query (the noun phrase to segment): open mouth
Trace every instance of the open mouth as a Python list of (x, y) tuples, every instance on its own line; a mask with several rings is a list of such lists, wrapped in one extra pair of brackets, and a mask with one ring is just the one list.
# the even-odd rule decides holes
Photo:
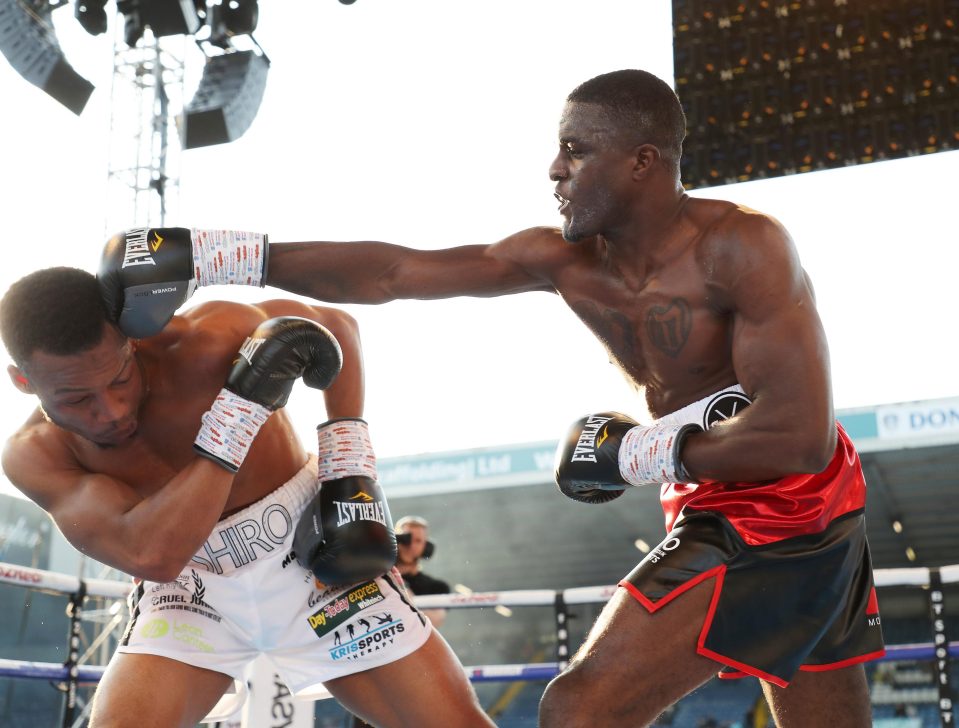
[(567, 208), (570, 201), (557, 192), (554, 192), (554, 196), (560, 204), (559, 203), (558, 211), (562, 213)]

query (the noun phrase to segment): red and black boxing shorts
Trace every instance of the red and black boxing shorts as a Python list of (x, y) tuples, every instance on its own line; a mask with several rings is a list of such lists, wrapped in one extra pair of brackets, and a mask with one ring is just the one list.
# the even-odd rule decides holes
[(710, 511), (688, 511), (662, 542), (620, 582), (649, 612), (656, 612), (700, 582), (713, 578), (714, 591), (697, 645), (697, 652), (724, 665), (718, 676), (728, 678), (754, 676), (785, 688), (797, 670), (822, 671), (837, 669), (880, 657), (885, 653), (862, 509), (835, 518), (825, 530), (749, 547), (723, 515)]

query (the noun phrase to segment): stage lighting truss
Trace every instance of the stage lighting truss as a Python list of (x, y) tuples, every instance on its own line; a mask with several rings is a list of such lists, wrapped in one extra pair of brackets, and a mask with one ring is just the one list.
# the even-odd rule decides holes
[[(116, 10), (123, 19), (123, 42), (131, 49), (136, 48), (149, 30), (148, 43), (154, 43), (161, 38), (180, 35), (196, 38), (207, 59), (204, 74), (208, 70), (214, 77), (246, 78), (251, 86), (240, 89), (246, 102), (243, 112), (233, 114), (232, 129), (246, 129), (256, 112), (262, 91), (269, 62), (252, 35), (258, 24), (259, 6), (257, 0), (115, 0)], [(81, 113), (93, 89), (93, 85), (78, 75), (62, 55), (50, 16), (53, 10), (68, 4), (72, 0), (0, 0), (0, 50), (19, 74), (77, 114)], [(108, 27), (107, 0), (73, 0), (74, 18), (92, 36), (104, 34)], [(252, 44), (249, 52), (237, 46), (236, 41), (245, 38)], [(215, 83), (213, 79), (204, 85), (209, 91), (215, 91)], [(243, 132), (230, 131), (231, 139)], [(219, 50), (210, 53), (207, 45)]]

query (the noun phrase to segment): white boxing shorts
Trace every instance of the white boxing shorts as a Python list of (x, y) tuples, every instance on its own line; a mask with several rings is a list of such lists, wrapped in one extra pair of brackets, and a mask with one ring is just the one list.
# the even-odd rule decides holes
[(328, 588), (316, 582), (311, 573), (298, 564), (291, 550), (294, 528), (301, 513), (317, 491), (315, 459), (311, 459), (298, 474), (267, 497), (218, 522), (211, 536), (176, 580), (168, 583), (141, 582), (130, 595), (131, 618), (117, 651), (121, 652), (158, 655), (232, 676), (241, 683), (245, 667), (260, 654), (265, 654), (296, 697), (308, 698), (321, 691), (323, 682), (400, 660), (424, 644), (432, 629), (428, 620), (413, 606), (396, 569), (374, 579), (344, 587)]

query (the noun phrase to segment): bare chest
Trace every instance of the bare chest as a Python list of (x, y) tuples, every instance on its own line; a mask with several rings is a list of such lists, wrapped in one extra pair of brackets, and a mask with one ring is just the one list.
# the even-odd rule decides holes
[(636, 388), (644, 388), (652, 411), (661, 415), (734, 381), (731, 348), (731, 317), (721, 310), (703, 279), (689, 266), (676, 266), (644, 282), (642, 286), (629, 286), (614, 276), (594, 274), (572, 280), (560, 292), (569, 306), (605, 347), (612, 361)]
[(78, 447), (77, 455), (81, 465), (88, 471), (105, 474), (126, 483), (144, 497), (160, 489), (173, 477), (190, 463), (194, 456), (192, 446), (206, 405), (185, 399), (154, 401), (152, 396), (142, 409), (137, 433), (129, 442), (117, 447), (99, 447), (87, 442)]

